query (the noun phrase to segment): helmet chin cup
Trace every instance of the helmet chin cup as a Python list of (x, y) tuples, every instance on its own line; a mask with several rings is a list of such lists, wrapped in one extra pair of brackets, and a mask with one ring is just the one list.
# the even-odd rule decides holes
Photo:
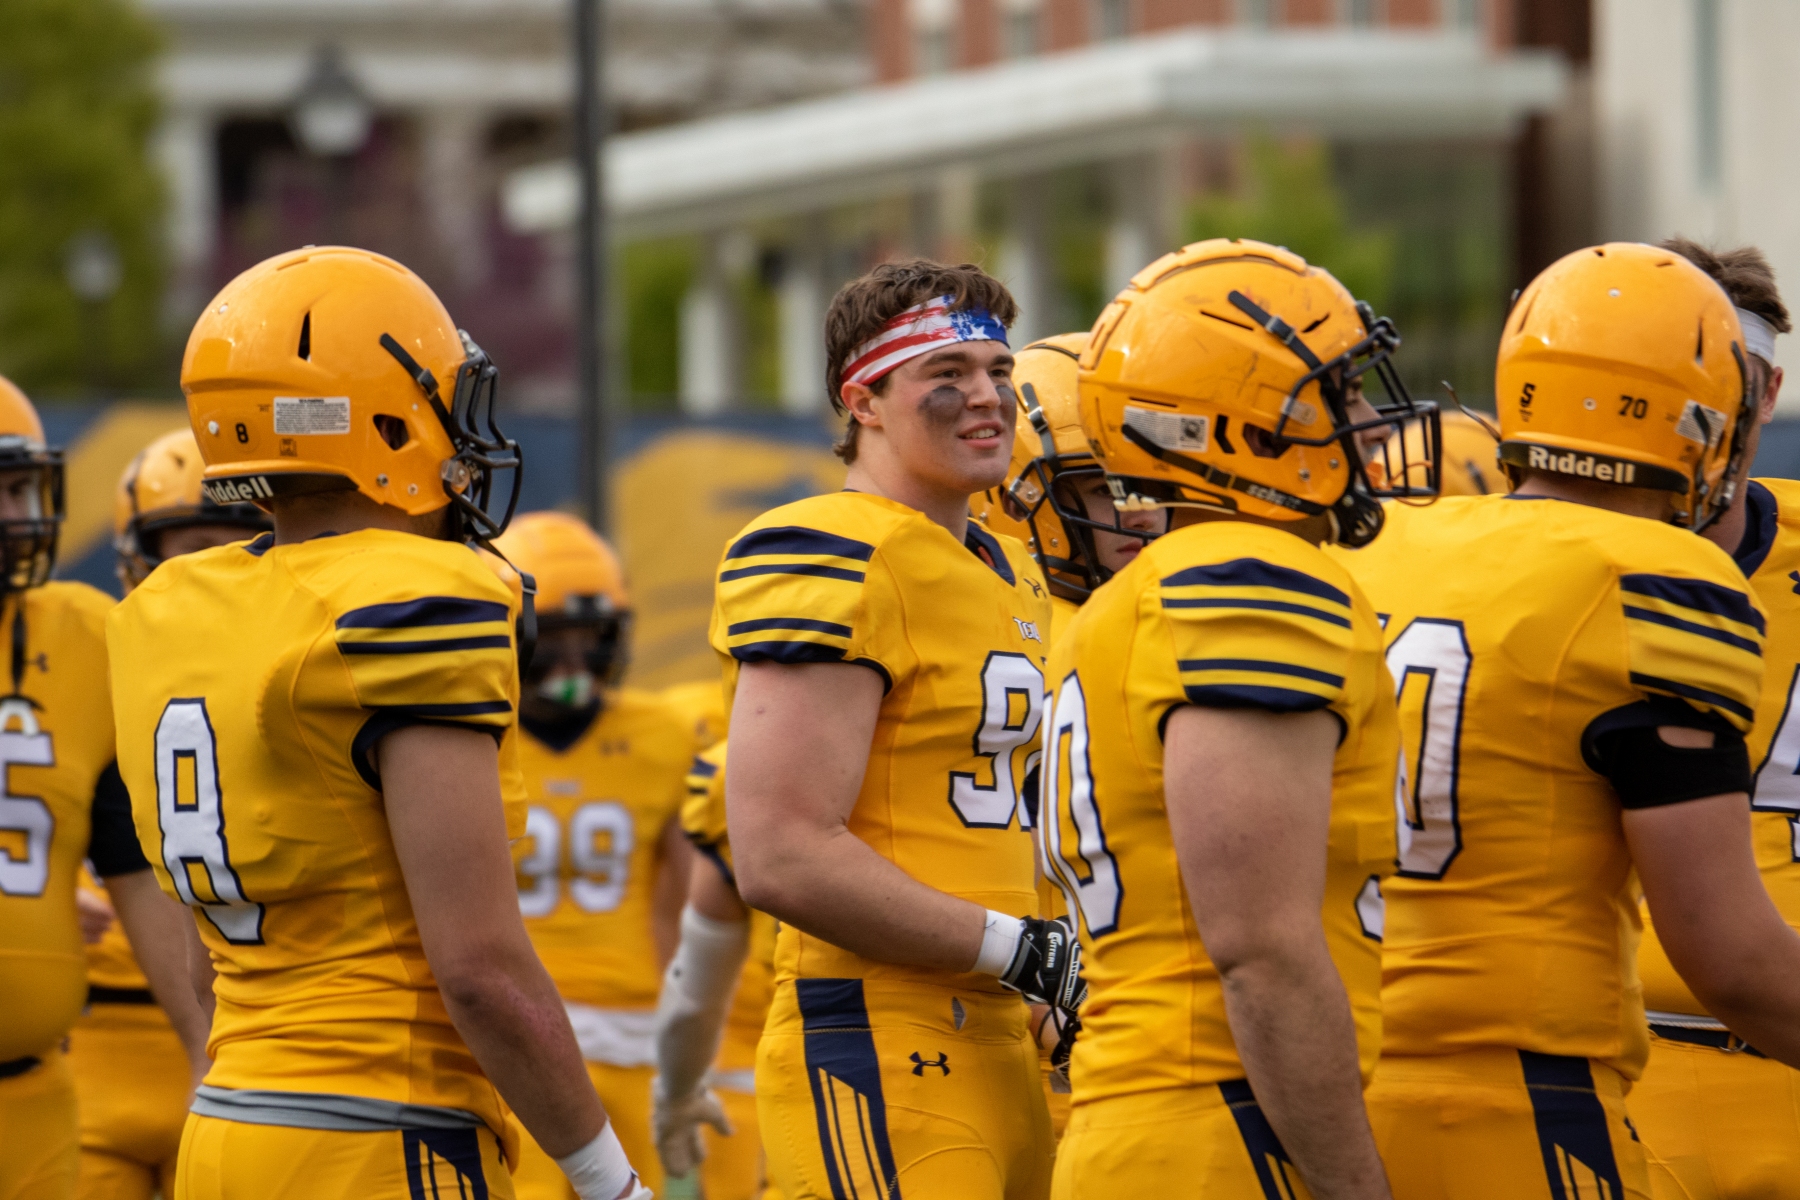
[(1333, 543), (1351, 549), (1364, 548), (1376, 539), (1384, 525), (1385, 513), (1380, 502), (1353, 484), (1330, 510)]

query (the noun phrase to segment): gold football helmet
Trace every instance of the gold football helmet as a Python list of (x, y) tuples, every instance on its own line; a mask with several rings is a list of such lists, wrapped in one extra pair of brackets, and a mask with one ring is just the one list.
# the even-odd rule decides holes
[[(457, 536), (488, 540), (502, 532), (518, 499), (519, 447), (495, 425), (494, 403), (498, 371), (468, 336), (457, 329), (431, 289), (403, 265), (377, 254), (346, 247), (311, 247), (275, 256), (239, 275), (214, 298), (193, 328), (180, 373), (193, 430), (206, 462), (205, 487), (216, 503), (267, 503), (278, 495), (350, 489), (415, 516), (454, 506)], [(495, 495), (494, 476), (511, 471), (510, 495)]]
[(10, 381), (0, 376), (0, 472), (18, 479), (16, 514), (0, 518), (0, 592), (19, 591), (46, 583), (55, 565), (61, 523), (64, 517), (64, 463), (62, 450), (48, 447), (40, 418), (30, 400)]
[(205, 464), (191, 430), (179, 430), (160, 436), (134, 458), (121, 477), (116, 496), (114, 525), (117, 574), (126, 592), (138, 586), (162, 560), (161, 535), (174, 528), (198, 525), (221, 525), (241, 528), (246, 538), (273, 527), (268, 515), (251, 503), (216, 504), (201, 486)]
[(540, 637), (561, 629), (590, 628), (598, 633), (597, 647), (587, 659), (587, 668), (599, 682), (614, 686), (622, 682), (628, 663), (632, 611), (621, 565), (612, 547), (579, 518), (561, 512), (547, 511), (522, 514), (493, 545), (516, 570), (534, 577), (536, 619)]
[[(1441, 495), (1463, 495), (1501, 494), (1509, 490), (1507, 478), (1497, 457), (1498, 433), (1492, 423), (1470, 415), (1459, 407), (1440, 410), (1442, 453)], [(1405, 460), (1411, 462), (1415, 483), (1423, 481), (1425, 464), (1422, 460), (1421, 426), (1411, 424), (1403, 435), (1407, 440), (1404, 449)], [(1399, 461), (1400, 453), (1391, 452), (1385, 457)], [(1376, 475), (1378, 463), (1370, 465), (1372, 479)]]
[(1092, 533), (1097, 530), (1150, 540), (1153, 535), (1125, 528), (1121, 522), (1096, 522), (1090, 516), (1077, 490), (1085, 480), (1098, 481), (1104, 477), (1081, 427), (1077, 387), (1077, 363), (1089, 337), (1087, 333), (1070, 333), (1031, 342), (1017, 353), (1013, 375), (1019, 402), (1011, 465), (1005, 483), (971, 497), (971, 511), (992, 529), (1013, 535), (1028, 545), (1055, 593), (1078, 604), (1111, 576), (1096, 552)]
[(1676, 522), (1700, 531), (1730, 506), (1755, 409), (1747, 393), (1749, 379), (1741, 329), (1731, 300), (1704, 272), (1677, 253), (1643, 244), (1613, 243), (1573, 252), (1544, 270), (1519, 296), (1503, 329), (1496, 367), (1496, 394), (1501, 435), (1500, 457), (1510, 473), (1532, 470), (1673, 493), (1679, 497)]
[[(1081, 416), (1121, 508), (1190, 506), (1284, 522), (1325, 515), (1331, 540), (1352, 547), (1368, 544), (1382, 528), (1381, 499), (1428, 499), (1438, 494), (1440, 454), (1437, 405), (1412, 401), (1390, 361), (1401, 341), (1392, 323), (1356, 301), (1330, 274), (1282, 248), (1246, 240), (1215, 239), (1190, 245), (1146, 267), (1100, 316), (1080, 364)], [(1379, 471), (1366, 470), (1359, 443), (1381, 429), (1399, 435), (1415, 424), (1416, 463), (1406, 437), (1389, 437)], [(1361, 380), (1373, 373), (1387, 393), (1370, 420), (1356, 421), (1350, 412)]]

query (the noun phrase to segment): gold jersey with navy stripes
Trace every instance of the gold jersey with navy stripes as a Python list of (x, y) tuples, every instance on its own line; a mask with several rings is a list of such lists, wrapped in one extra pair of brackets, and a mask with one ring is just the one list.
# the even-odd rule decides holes
[(1051, 662), (1052, 695), (1045, 733), (1045, 818), (1040, 824), (1046, 864), (1078, 910), (1088, 994), (1070, 1068), (1076, 1109), (1110, 1098), (1241, 1081), (1245, 1074), (1227, 1018), (1221, 982), (1196, 929), (1165, 811), (1162, 731), (1171, 712), (1186, 705), (1333, 714), (1344, 732), (1334, 760), (1323, 918), (1326, 940), (1351, 1002), (1363, 1075), (1372, 1072), (1380, 1043), (1381, 879), (1393, 869), (1396, 833), (1394, 790), (1399, 735), (1376, 616), (1341, 566), (1288, 532), (1242, 522), (1218, 520), (1177, 529), (1153, 542), (1087, 602), (1068, 630), (1058, 632)]
[[(1800, 1197), (1800, 1073), (1745, 1046), (1705, 1009), (1673, 967), (1658, 940), (1646, 908), (1644, 936), (1638, 958), (1652, 1035), (1650, 1060), (1628, 1103), (1649, 1154), (1654, 1176), (1671, 1175), (1693, 1200), (1737, 1196)], [(1783, 919), (1800, 932), (1800, 481), (1761, 479), (1748, 481), (1745, 532), (1734, 555), (1767, 619), (1763, 683), (1748, 744), (1755, 775), (1751, 819), (1755, 858), (1764, 884)]]
[[(1736, 559), (1767, 619), (1763, 681), (1748, 742), (1755, 779), (1752, 822), (1756, 861), (1764, 883), (1782, 917), (1800, 932), (1800, 702), (1800, 582), (1800, 481), (1769, 479), (1749, 481), (1746, 533)], [(1657, 940), (1646, 911), (1646, 928), (1639, 956), (1646, 1007), (1653, 1012), (1705, 1016), (1705, 1010), (1673, 968)]]
[(74, 1191), (79, 1161), (76, 1087), (63, 1046), (87, 996), (86, 963), (75, 892), (84, 857), (103, 880), (147, 869), (131, 819), (130, 802), (115, 766), (104, 625), (112, 599), (81, 583), (54, 582), (6, 597), (0, 608), (0, 708), (0, 1196), (60, 1196)]
[(140, 836), (164, 891), (190, 906), (217, 973), (210, 1048), (215, 1060), (193, 1109), (200, 1118), (314, 1130), (398, 1129), (439, 1155), (478, 1166), (496, 1144), (475, 1139), (482, 1126), (506, 1137), (503, 1102), (452, 1025), (424, 954), (385, 813), (374, 748), (385, 734), (418, 722), (447, 723), (496, 738), (509, 836), (523, 835), (525, 811), (517, 748), (518, 673), (510, 592), (468, 547), (398, 532), (372, 529), (277, 546), (271, 537), (170, 559), (118, 606), (108, 622), (121, 769), (131, 793)]
[[(1049, 611), (1047, 589), (1036, 564), (1017, 541), (992, 535), (972, 521), (963, 545), (924, 515), (896, 501), (857, 492), (839, 492), (776, 508), (754, 521), (730, 543), (720, 567), (711, 637), (724, 665), (728, 696), (744, 663), (852, 663), (874, 670), (885, 688), (866, 775), (848, 824), (851, 832), (921, 883), (989, 908), (1022, 916), (1035, 912), (1032, 845), (1019, 795), (1038, 734)], [(777, 951), (778, 977), (890, 978), (1001, 992), (994, 978), (870, 961), (786, 925)]]
[(1551, 498), (1449, 497), (1426, 509), (1391, 504), (1382, 536), (1368, 548), (1340, 555), (1385, 620), (1388, 664), (1398, 686), (1406, 760), (1408, 836), (1388, 899), (1384, 992), (1386, 1054), (1417, 1057), (1493, 1047), (1598, 1061), (1636, 1079), (1649, 1049), (1635, 955), (1640, 928), (1633, 870), (1612, 785), (1590, 762), (1583, 743), (1617, 713), (1653, 699), (1680, 701), (1749, 732), (1761, 684), (1764, 620), (1734, 563), (1716, 545), (1672, 525)]
[[(87, 957), (78, 919), (76, 892), (83, 860), (91, 857), (101, 877), (145, 869), (129, 820), (128, 800), (114, 768), (114, 735), (108, 692), (104, 622), (113, 602), (97, 590), (79, 583), (53, 583), (10, 596), (0, 611), (0, 689), (17, 692), (0, 698), (0, 763), (5, 776), (0, 801), (0, 1066), (47, 1052), (62, 1040), (84, 1005), (87, 989)], [(16, 683), (8, 689), (7, 664), (16, 663)]]
[[(724, 662), (728, 696), (745, 664), (854, 664), (878, 675), (884, 687), (864, 778), (848, 819), (849, 831), (917, 881), (988, 909), (1024, 916), (1036, 910), (1032, 839), (1021, 790), (1037, 754), (1049, 609), (1047, 587), (1023, 545), (969, 522), (961, 539), (907, 505), (865, 493), (844, 492), (800, 501), (764, 514), (730, 542), (720, 567), (711, 637)], [(1048, 1186), (1052, 1135), (1022, 999), (986, 975), (883, 963), (854, 954), (784, 923), (777, 934), (775, 992), (757, 1056), (755, 1093), (771, 1182), (785, 1196), (955, 1195), (968, 1200), (1040, 1200)]]

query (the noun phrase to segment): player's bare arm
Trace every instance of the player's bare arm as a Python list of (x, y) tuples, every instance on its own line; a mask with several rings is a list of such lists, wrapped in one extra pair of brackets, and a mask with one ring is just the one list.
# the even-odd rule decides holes
[(1189, 706), (1177, 710), (1168, 721), (1165, 744), (1165, 799), (1175, 847), (1202, 941), (1221, 975), (1232, 1034), (1256, 1099), (1317, 1200), (1381, 1200), (1390, 1194), (1364, 1109), (1354, 1023), (1342, 980), (1328, 952), (1320, 915), (1325, 881), (1333, 763), (1340, 726), (1328, 712), (1295, 714)]
[[(1800, 1066), (1800, 940), (1774, 907), (1752, 855), (1749, 798), (1742, 792), (1624, 812), (1624, 828), (1658, 935), (1674, 966), (1699, 1000), (1733, 1032), (1764, 1053), (1791, 1066)], [(1699, 731), (1670, 727), (1663, 737), (1711, 737)]]
[(981, 948), (986, 917), (984, 909), (918, 882), (849, 831), (848, 820), (862, 784), (882, 696), (882, 680), (876, 672), (857, 665), (753, 663), (742, 669), (732, 716), (731, 767), (726, 784), (731, 840), (743, 902), (852, 952), (881, 961), (953, 971), (971, 970)]
[(194, 920), (184, 907), (162, 893), (152, 871), (146, 869), (101, 880), (158, 1004), (163, 1008), (187, 1052), (193, 1083), (197, 1085), (208, 1069), (207, 1041), (210, 1029), (210, 1012), (202, 1010), (190, 980), (187, 939)]
[(553, 1157), (566, 1155), (595, 1137), (606, 1119), (585, 1070), (561, 1001), (529, 942), (519, 913), (499, 789), (495, 741), (484, 732), (416, 725), (388, 734), (377, 749), (388, 816), (427, 956), (454, 1023), (489, 1076), (528, 1129)]
[[(377, 749), (388, 819), (427, 957), (457, 1031), (519, 1119), (549, 1154), (560, 1160), (593, 1143), (607, 1119), (589, 1079), (561, 1000), (531, 945), (520, 916), (498, 782), (497, 748), (485, 732), (434, 726), (412, 726), (386, 735)], [(631, 1195), (636, 1178), (619, 1195)]]

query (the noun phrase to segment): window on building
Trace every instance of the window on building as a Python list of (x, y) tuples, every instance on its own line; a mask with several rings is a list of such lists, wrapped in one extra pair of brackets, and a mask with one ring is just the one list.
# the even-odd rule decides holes
[(1094, 31), (1096, 40), (1112, 40), (1127, 37), (1131, 33), (1130, 0), (1094, 0)]
[(1454, 26), (1463, 29), (1480, 29), (1484, 22), (1484, 0), (1455, 0), (1450, 9)]
[(1268, 27), (1276, 24), (1279, 18), (1279, 0), (1238, 0), (1238, 14), (1242, 23), (1255, 27)]
[(1003, 28), (1002, 32), (1003, 50), (1006, 57), (1015, 59), (1033, 56), (1041, 50), (1041, 10), (1038, 0), (1007, 0), (1002, 11)]
[(1378, 24), (1380, 16), (1378, 9), (1378, 0), (1348, 0), (1347, 13), (1348, 23), (1354, 27), (1369, 27)]
[(914, 37), (915, 73), (921, 75), (933, 75), (948, 72), (955, 64), (954, 46), (955, 0), (910, 0), (910, 14)]

